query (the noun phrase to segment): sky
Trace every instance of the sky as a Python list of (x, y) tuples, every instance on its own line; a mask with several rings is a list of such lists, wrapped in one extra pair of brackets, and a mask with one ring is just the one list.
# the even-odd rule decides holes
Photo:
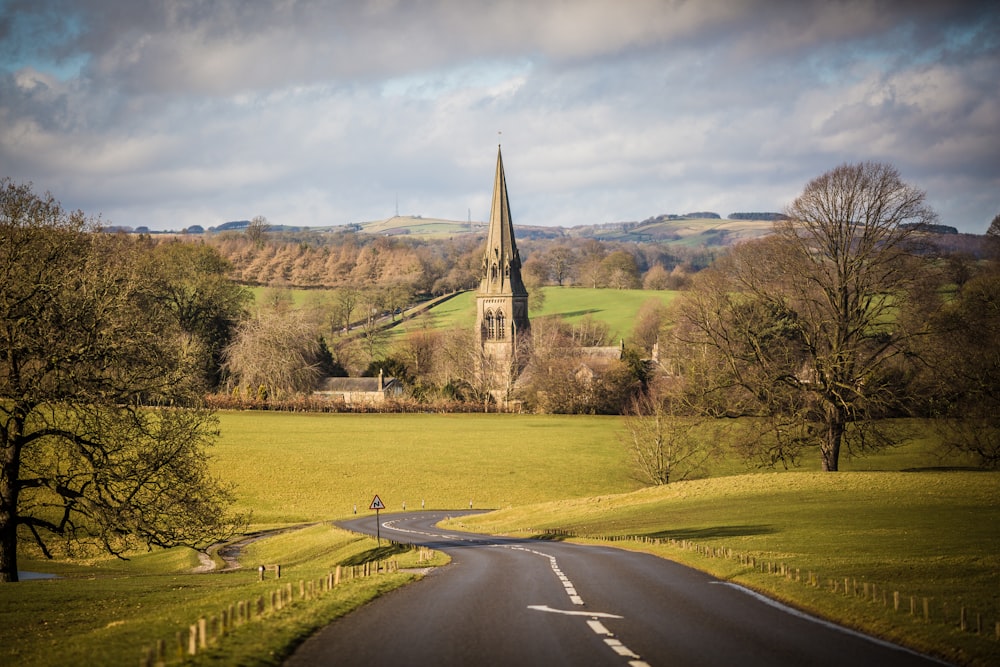
[(396, 214), (458, 220), (488, 220), (497, 148), (501, 144), (514, 225), (578, 225), (641, 220), (664, 213), (782, 211), (812, 179), (842, 164), (874, 160), (895, 165), (905, 182), (925, 191), (942, 224), (981, 234), (1000, 211), (1000, 4), (959, 0), (164, 0), (0, 0), (0, 175), (51, 194), (67, 208), (100, 217), (104, 224), (177, 230), (263, 216), (273, 225), (326, 226), (383, 219)]

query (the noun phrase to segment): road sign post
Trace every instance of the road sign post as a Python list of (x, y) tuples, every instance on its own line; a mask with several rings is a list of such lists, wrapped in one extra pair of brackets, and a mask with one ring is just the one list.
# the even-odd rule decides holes
[(369, 509), (376, 511), (376, 530), (377, 544), (380, 548), (380, 523), (379, 514), (380, 510), (386, 507), (378, 495), (376, 493), (371, 503)]

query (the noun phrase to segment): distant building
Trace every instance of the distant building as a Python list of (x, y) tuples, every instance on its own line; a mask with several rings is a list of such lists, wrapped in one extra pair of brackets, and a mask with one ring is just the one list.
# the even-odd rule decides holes
[(380, 370), (379, 377), (330, 377), (326, 379), (318, 390), (313, 393), (319, 396), (342, 402), (349, 406), (370, 405), (378, 405), (391, 398), (399, 397), (403, 392), (403, 385), (397, 378), (385, 377)]

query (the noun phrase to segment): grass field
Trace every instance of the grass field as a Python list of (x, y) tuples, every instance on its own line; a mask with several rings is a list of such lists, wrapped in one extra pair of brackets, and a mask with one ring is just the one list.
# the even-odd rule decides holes
[[(670, 291), (622, 290), (551, 286), (542, 288), (545, 294), (544, 306), (540, 311), (531, 313), (530, 317), (558, 316), (571, 323), (576, 323), (588, 316), (609, 326), (611, 343), (631, 335), (635, 322), (635, 315), (646, 301), (654, 299), (668, 305), (678, 292)], [(475, 291), (469, 291), (457, 295), (435, 307), (427, 314), (419, 316), (391, 330), (394, 336), (425, 328), (442, 329), (461, 327), (472, 328), (475, 323)], [(335, 290), (323, 290), (287, 289), (296, 308), (325, 300), (330, 304)], [(267, 288), (255, 287), (250, 290), (258, 301), (266, 294)]]
[[(530, 313), (530, 317), (559, 316), (573, 325), (588, 316), (608, 325), (612, 344), (631, 335), (635, 324), (635, 317), (643, 303), (649, 300), (657, 300), (668, 305), (678, 292), (663, 291), (596, 289), (579, 287), (544, 287), (545, 298), (543, 307), (537, 312)], [(436, 328), (475, 327), (475, 293), (470, 291), (461, 294), (434, 308), (428, 316), (420, 317), (396, 327), (400, 333), (425, 327)]]
[(428, 509), (476, 508), (496, 508), (559, 499), (625, 491), (637, 488), (617, 442), (618, 418), (529, 415), (463, 414), (410, 414), (388, 415), (247, 412), (221, 414), (222, 439), (214, 452), (216, 466), (229, 479), (238, 480), (239, 505), (254, 511), (255, 523), (269, 525), (342, 518), (352, 515), (355, 505), (366, 509), (372, 497), (378, 493), (390, 510), (414, 509), (425, 503)]
[[(724, 547), (749, 557), (817, 573), (824, 585), (814, 587), (763, 572), (732, 559), (713, 558), (674, 546), (621, 541), (620, 546), (650, 550), (753, 587), (816, 612), (943, 655), (962, 664), (1000, 663), (1000, 642), (993, 640), (993, 624), (1000, 619), (1000, 474), (963, 470), (964, 461), (936, 459), (929, 439), (918, 439), (877, 457), (845, 461), (841, 474), (819, 474), (817, 461), (806, 460), (801, 471), (756, 473), (731, 460), (716, 462), (709, 478), (643, 490), (631, 477), (617, 434), (620, 422), (614, 417), (507, 415), (360, 415), (236, 412), (220, 414), (222, 436), (213, 451), (215, 471), (235, 484), (239, 507), (254, 510), (254, 529), (324, 521), (363, 513), (376, 492), (391, 510), (427, 508), (501, 508), (499, 512), (464, 521), (465, 526), (520, 533), (557, 528), (585, 537), (636, 536), (690, 540), (698, 545)], [(135, 664), (142, 646), (187, 628), (197, 617), (266, 590), (253, 569), (261, 562), (282, 563), (284, 580), (321, 576), (339, 563), (359, 562), (377, 554), (374, 543), (319, 524), (254, 543), (243, 555), (244, 569), (233, 573), (191, 574), (198, 561), (194, 552), (182, 549), (140, 554), (128, 563), (103, 559), (80, 563), (21, 562), (22, 569), (56, 573), (64, 578), (0, 586), (0, 664), (39, 665)], [(410, 577), (401, 573), (355, 582), (327, 598), (282, 611), (272, 623), (240, 629), (197, 663), (277, 664), (300, 635)], [(932, 623), (828, 590), (827, 582), (847, 578), (931, 600)], [(985, 637), (955, 629), (962, 605), (983, 618)]]

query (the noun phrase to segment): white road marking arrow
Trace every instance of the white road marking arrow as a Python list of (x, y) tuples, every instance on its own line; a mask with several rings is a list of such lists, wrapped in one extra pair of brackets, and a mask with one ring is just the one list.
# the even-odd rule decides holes
[(562, 610), (554, 609), (546, 605), (528, 605), (528, 609), (552, 613), (575, 616), (584, 616), (594, 618), (602, 618), (621, 619), (625, 617), (617, 615), (602, 612), (582, 611)]

